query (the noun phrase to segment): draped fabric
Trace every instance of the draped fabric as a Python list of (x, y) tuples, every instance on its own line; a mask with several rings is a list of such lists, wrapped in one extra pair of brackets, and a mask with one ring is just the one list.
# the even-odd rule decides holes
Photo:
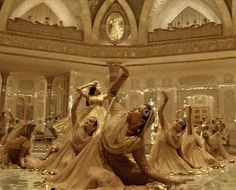
[[(109, 113), (103, 132), (99, 135), (95, 136), (88, 144), (75, 158), (72, 163), (56, 175), (47, 181), (50, 187), (63, 188), (69, 190), (105, 189), (115, 189), (119, 190), (128, 189), (132, 189), (132, 187), (126, 187), (118, 176), (114, 173), (109, 164), (108, 158), (106, 157), (107, 153), (111, 154), (122, 155), (133, 151), (138, 148), (142, 145), (142, 138), (135, 136), (126, 136), (128, 124), (126, 123), (127, 117), (127, 112), (118, 102), (114, 102)], [(146, 189), (146, 187), (142, 187), (142, 189)]]
[[(84, 119), (88, 118), (89, 117), (94, 117), (97, 119), (98, 123), (98, 128), (95, 134), (93, 135), (96, 135), (100, 133), (104, 125), (104, 119), (106, 116), (107, 112), (105, 108), (102, 105), (104, 101), (104, 100), (102, 97), (98, 96), (90, 96), (89, 101), (89, 105), (91, 106), (86, 107), (78, 112), (78, 122), (82, 123)], [(73, 130), (71, 116), (68, 116), (66, 117), (54, 124), (53, 128), (56, 129), (57, 132), (59, 132), (59, 136), (55, 142), (53, 143), (60, 147), (64, 145), (63, 144), (67, 143), (65, 142), (72, 138)]]
[(206, 139), (206, 144), (207, 144), (209, 149), (208, 150), (209, 153), (215, 157), (220, 160), (229, 160), (235, 158), (227, 152), (223, 144), (224, 144), (224, 141), (220, 133), (218, 132), (216, 132), (216, 133), (208, 137), (207, 141)]
[(57, 172), (63, 168), (65, 168), (68, 164), (72, 162), (76, 155), (81, 152), (81, 151), (89, 142), (92, 138), (92, 137), (87, 135), (83, 128), (79, 126), (73, 126), (73, 129), (72, 138), (66, 142), (65, 143), (57, 152), (51, 154), (46, 160), (39, 164), (37, 164), (34, 166), (32, 167), (37, 168), (43, 170), (47, 169), (48, 170), (52, 170), (56, 172)]
[(4, 146), (0, 147), (0, 162), (4, 164), (8, 164), (12, 163), (19, 164), (19, 156), (21, 149), (25, 148), (28, 149), (29, 149), (30, 143), (30, 126), (23, 125), (19, 127), (12, 130), (11, 132), (8, 136), (6, 140), (6, 142)]
[(184, 159), (195, 168), (205, 168), (217, 162), (216, 159), (207, 152), (202, 148), (199, 146), (197, 140), (199, 139), (194, 135), (198, 135), (194, 133), (190, 135), (190, 134), (185, 133), (183, 137), (182, 150)]
[(112, 114), (109, 119), (104, 128), (104, 130), (102, 134), (102, 140), (104, 148), (110, 153), (114, 154), (118, 154), (131, 153), (136, 147), (136, 149), (142, 146), (142, 142), (140, 137), (134, 136), (126, 136), (128, 128), (128, 123), (126, 122), (128, 114), (126, 110), (119, 104), (116, 102), (114, 102), (113, 107), (112, 105), (111, 112)]
[(180, 147), (182, 140), (181, 136), (178, 134), (176, 132), (170, 125), (166, 123), (166, 129), (161, 129), (156, 139), (157, 139), (156, 143), (153, 146), (151, 150), (150, 157), (150, 162), (153, 167), (160, 172), (166, 174), (188, 174), (192, 169), (188, 163), (180, 156), (178, 151), (177, 151)]

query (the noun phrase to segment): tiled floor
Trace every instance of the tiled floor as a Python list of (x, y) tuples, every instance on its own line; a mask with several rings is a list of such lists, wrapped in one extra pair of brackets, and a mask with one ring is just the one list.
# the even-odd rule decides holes
[(40, 181), (42, 181), (43, 180), (41, 176), (39, 174), (25, 170), (19, 169), (0, 169), (0, 190), (42, 190), (45, 188), (40, 187)]
[[(178, 187), (175, 189), (182, 190), (236, 190), (236, 164), (233, 164), (223, 169), (214, 170), (204, 174), (191, 176), (195, 181), (189, 183)], [(0, 169), (0, 190), (43, 190), (42, 184), (43, 178), (38, 174), (34, 172), (30, 172), (25, 170), (17, 169)]]
[(177, 189), (186, 190), (236, 190), (236, 164), (233, 164), (223, 169), (214, 170), (209, 172), (208, 174), (204, 174), (198, 175), (193, 176), (194, 181), (180, 187)]

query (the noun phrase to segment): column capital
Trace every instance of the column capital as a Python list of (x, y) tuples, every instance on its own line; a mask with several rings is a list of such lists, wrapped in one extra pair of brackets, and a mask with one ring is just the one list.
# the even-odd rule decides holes
[(51, 89), (53, 81), (55, 77), (56, 76), (49, 75), (45, 75), (45, 76), (47, 83), (47, 88), (50, 89)]
[(110, 79), (110, 84), (111, 84), (119, 77), (119, 73), (120, 67), (116, 65), (121, 63), (119, 62), (108, 62), (107, 64), (109, 69)]
[(52, 82), (55, 77), (56, 76), (50, 75), (45, 75), (45, 77), (48, 83), (52, 83)]
[(1, 72), (2, 81), (6, 82), (8, 77), (10, 74), (9, 72)]

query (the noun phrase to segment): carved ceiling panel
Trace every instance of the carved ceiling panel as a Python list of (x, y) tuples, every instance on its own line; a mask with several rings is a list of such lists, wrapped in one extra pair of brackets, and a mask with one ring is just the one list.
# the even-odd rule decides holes
[(45, 18), (49, 18), (49, 20), (47, 22), (48, 25), (52, 25), (57, 24), (59, 23), (59, 19), (55, 13), (44, 3), (42, 3), (32, 8), (24, 14), (21, 18), (25, 20), (27, 20), (34, 23), (38, 23), (36, 22), (42, 23), (42, 24), (46, 22)]
[(88, 6), (89, 4), (91, 14), (92, 22), (93, 23), (98, 12), (101, 7), (105, 1), (106, 0), (88, 0)]
[(144, 2), (144, 0), (138, 0), (140, 1), (134, 0), (127, 0), (127, 1), (131, 8), (135, 16), (137, 23), (139, 23), (139, 21), (142, 9)]
[(232, 0), (224, 0), (231, 15), (232, 17)]

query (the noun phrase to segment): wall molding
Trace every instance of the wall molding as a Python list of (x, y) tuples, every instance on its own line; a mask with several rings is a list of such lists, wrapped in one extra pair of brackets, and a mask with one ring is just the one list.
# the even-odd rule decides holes
[(21, 33), (0, 32), (0, 45), (5, 46), (36, 50), (74, 55), (85, 57), (102, 58), (127, 58), (131, 59), (140, 58), (146, 58), (167, 56), (191, 54), (232, 50), (236, 50), (236, 36), (226, 37), (197, 38), (193, 39), (173, 41), (151, 44), (135, 46), (112, 46), (83, 44), (75, 41), (69, 40), (59, 40), (38, 36), (19, 34)]

